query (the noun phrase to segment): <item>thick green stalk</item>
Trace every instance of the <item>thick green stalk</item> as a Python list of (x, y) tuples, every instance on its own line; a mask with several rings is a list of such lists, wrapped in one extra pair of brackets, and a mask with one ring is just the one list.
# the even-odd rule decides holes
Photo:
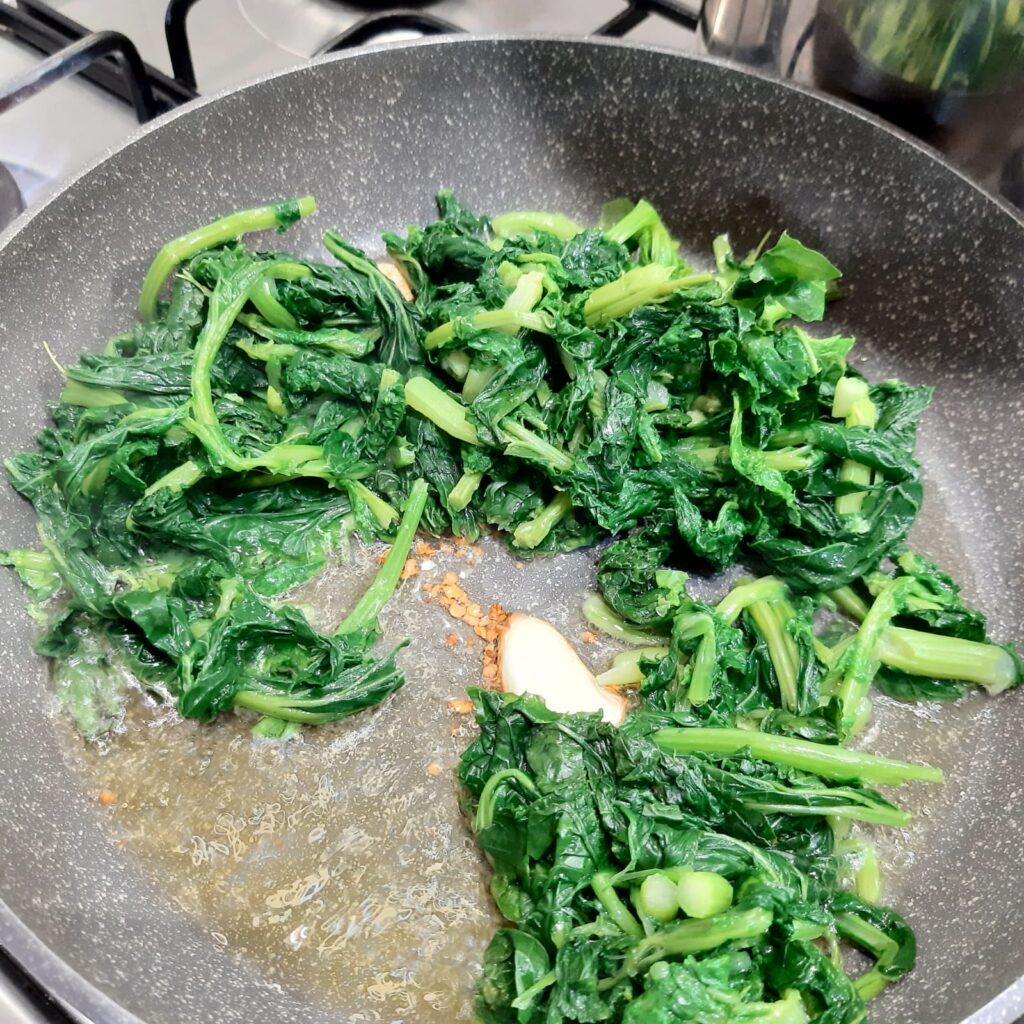
[(471, 368), (470, 355), (463, 349), (451, 349), (443, 352), (439, 359), (440, 367), (455, 380), (464, 383), (469, 375)]
[(906, 591), (914, 586), (916, 582), (912, 577), (901, 577), (877, 597), (872, 604), (847, 652), (837, 666), (841, 666), (842, 676), (836, 692), (842, 704), (842, 724), (848, 735), (854, 724), (862, 716), (862, 707), (868, 695), (878, 667), (877, 647), (882, 636), (893, 618), (900, 610)]
[(541, 272), (528, 272), (520, 275), (512, 291), (503, 304), (505, 310), (520, 312), (532, 311), (540, 301), (543, 296), (544, 289), (543, 284), (545, 275)]
[(728, 624), (733, 624), (745, 608), (758, 601), (766, 601), (785, 596), (788, 592), (786, 585), (776, 577), (771, 575), (738, 584), (716, 605), (716, 613)]
[(465, 407), (458, 400), (425, 377), (412, 377), (406, 382), (404, 391), (406, 404), (452, 436), (469, 444), (480, 444), (476, 429), (467, 417)]
[[(867, 384), (859, 378), (843, 377), (837, 382), (832, 410), (833, 417), (844, 417), (847, 427), (863, 427), (874, 428), (877, 422), (877, 409), (870, 397)], [(847, 458), (840, 467), (839, 480), (865, 486), (871, 485), (872, 471), (869, 467)], [(857, 491), (838, 496), (835, 501), (836, 513), (841, 516), (859, 515), (868, 491)]]
[(644, 677), (641, 665), (643, 661), (658, 661), (670, 654), (670, 648), (666, 646), (652, 646), (622, 652), (614, 657), (611, 668), (596, 677), (598, 683), (603, 686), (615, 688), (635, 686), (640, 684)]
[(563, 492), (559, 494), (535, 516), (519, 525), (515, 530), (513, 536), (514, 545), (521, 548), (532, 549), (538, 546), (550, 532), (573, 508), (569, 495)]
[(990, 694), (995, 695), (1019, 683), (1016, 662), (1008, 651), (997, 645), (899, 627), (889, 627), (882, 635), (875, 649), (876, 656), (883, 664), (906, 673), (931, 678), (972, 682), (985, 688)]
[(634, 238), (642, 232), (660, 221), (659, 215), (654, 207), (648, 201), (641, 199), (620, 220), (605, 231), (606, 236), (623, 245)]
[(398, 513), (390, 504), (358, 481), (352, 481), (347, 485), (352, 493), (363, 501), (382, 529), (385, 529), (398, 518)]
[(297, 330), (299, 325), (293, 316), (279, 301), (275, 283), (271, 278), (265, 278), (252, 291), (250, 298), (263, 320), (273, 327), (288, 330)]
[(572, 457), (520, 423), (507, 419), (501, 422), (502, 433), (509, 439), (504, 451), (506, 455), (542, 462), (556, 472), (567, 473), (571, 471), (574, 465)]
[(787, 623), (794, 617), (795, 613), (787, 598), (779, 598), (768, 601), (756, 601), (749, 606), (748, 612), (767, 644), (770, 657), (779, 686), (783, 709), (796, 713), (799, 709), (797, 685), (800, 666), (799, 653), (792, 635), (787, 631)]
[(675, 268), (661, 264), (650, 264), (640, 267), (635, 267), (623, 273), (619, 278), (593, 290), (584, 304), (584, 317), (589, 327), (600, 326), (627, 314), (637, 307), (663, 301), (678, 290), (705, 284), (712, 280), (712, 275), (705, 273), (672, 278)]
[(145, 490), (144, 495), (148, 496), (157, 491), (164, 489), (171, 489), (177, 491), (186, 490), (199, 481), (204, 475), (203, 471), (193, 460), (189, 460), (169, 471), (159, 478)]
[(700, 637), (697, 649), (692, 662), (687, 698), (692, 705), (698, 706), (704, 704), (710, 698), (717, 655), (717, 645), (714, 621), (707, 613), (691, 613), (678, 617), (673, 627), (674, 637), (679, 640), (687, 640)]
[(496, 364), (484, 364), (470, 367), (465, 376), (462, 392), (462, 400), (470, 405), (497, 375), (499, 368)]
[(741, 943), (756, 939), (765, 934), (772, 924), (773, 914), (761, 907), (745, 910), (731, 910), (706, 919), (689, 919), (671, 928), (657, 931), (637, 943), (628, 953), (618, 975), (599, 983), (600, 988), (610, 987), (625, 977), (633, 976), (647, 969), (654, 963), (665, 958), (686, 956), (716, 948), (730, 942)]
[(829, 596), (835, 603), (839, 609), (859, 621), (863, 621), (870, 609), (868, 605), (851, 587), (847, 586), (829, 592)]
[[(822, 454), (809, 446), (767, 450), (761, 452), (766, 466), (779, 472), (801, 472), (813, 466), (822, 459)], [(731, 464), (730, 450), (728, 446), (711, 445), (704, 447), (694, 446), (691, 442), (696, 438), (688, 438), (686, 444), (677, 445), (676, 450), (696, 461), (702, 468), (727, 467)]]
[(497, 237), (504, 238), (529, 234), (540, 231), (553, 235), (561, 240), (565, 241), (580, 233), (584, 229), (563, 214), (557, 212), (535, 211), (511, 211), (492, 218), (491, 223), (492, 230)]
[(455, 511), (462, 511), (472, 500), (483, 479), (483, 473), (466, 471), (448, 494), (448, 504)]
[(862, 948), (876, 959), (874, 968), (856, 980), (855, 987), (863, 1000), (868, 1001), (876, 996), (889, 984), (889, 980), (883, 973), (881, 969), (892, 963), (901, 950), (898, 943), (882, 931), (857, 915), (849, 913), (843, 913), (836, 916), (837, 930), (842, 937)]
[(612, 881), (614, 875), (610, 872), (598, 872), (591, 878), (591, 885), (596, 897), (601, 903), (609, 917), (620, 929), (632, 938), (641, 939), (644, 934), (643, 928), (616, 893)]
[(913, 764), (851, 750), (838, 746), (817, 743), (792, 737), (739, 729), (727, 729), (687, 727), (661, 729), (654, 733), (654, 739), (659, 748), (670, 754), (706, 754), (711, 756), (730, 757), (745, 752), (754, 758), (799, 769), (829, 779), (862, 781), (875, 784), (894, 785), (911, 780), (939, 782), (944, 778), (940, 770), (927, 765)]

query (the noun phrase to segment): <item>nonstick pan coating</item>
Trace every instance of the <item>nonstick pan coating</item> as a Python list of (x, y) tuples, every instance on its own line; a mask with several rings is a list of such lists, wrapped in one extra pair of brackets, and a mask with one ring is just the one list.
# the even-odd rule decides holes
[[(651, 49), (596, 42), (502, 38), (445, 40), (394, 46), (311, 64), (186, 108), (145, 130), (0, 238), (0, 435), (5, 456), (30, 444), (60, 383), (41, 343), (67, 361), (129, 324), (144, 267), (161, 242), (226, 211), (290, 195), (315, 194), (322, 212), (271, 245), (314, 254), (328, 225), (378, 253), (377, 233), (431, 217), (433, 192), (446, 186), (480, 211), (539, 206), (593, 219), (606, 199), (625, 194), (650, 198), (692, 253), (707, 253), (714, 235), (728, 229), (739, 248), (784, 227), (844, 269), (848, 296), (829, 311), (829, 328), (855, 333), (864, 372), (937, 386), (919, 441), (928, 497), (913, 542), (952, 571), (989, 614), (995, 636), (1021, 639), (1024, 598), (1020, 465), (1024, 444), (1024, 222), (924, 149), (848, 107), (731, 67)], [(194, 864), (190, 819), (170, 816), (165, 855), (131, 828), (137, 821), (100, 808), (93, 788), (139, 738), (117, 737), (106, 755), (84, 749), (55, 716), (45, 663), (29, 650), (33, 631), (16, 580), (0, 574), (5, 626), (0, 643), (0, 941), (50, 988), (98, 1022), (433, 1020), (468, 1015), (468, 980), (435, 1012), (423, 973), (404, 1002), (364, 990), (344, 950), (320, 964), (332, 986), (311, 986), (293, 948), (251, 944), (231, 908), (253, 883), (241, 866), (197, 908), (176, 889), (176, 872)], [(1024, 953), (1022, 698), (1015, 694), (936, 710), (882, 706), (866, 742), (880, 752), (939, 764), (947, 784), (908, 793), (917, 823), (908, 835), (884, 840), (891, 902), (906, 912), (920, 939), (919, 969), (876, 1003), (875, 1019), (902, 1024), (1010, 1021), (1020, 1009)], [(355, 795), (378, 765), (405, 786), (432, 757), (448, 758), (441, 781), (412, 800), (416, 814), (432, 807), (441, 845), (434, 861), (458, 870), (468, 918), (489, 912), (479, 860), (459, 822), (452, 763), (465, 739), (448, 742), (444, 700), (473, 676), (464, 663), (435, 653), (438, 622), (412, 587), (404, 589), (389, 620), (392, 634), (413, 635), (406, 690), (373, 717), (303, 740), (305, 753), (275, 768), (250, 755), (244, 731), (230, 725), (152, 725), (146, 736), (163, 751), (188, 742), (213, 760), (215, 778), (205, 790), (175, 776), (188, 761), (143, 759), (155, 776), (134, 779), (135, 790), (198, 803), (210, 822), (277, 771), (314, 790), (328, 809), (351, 799), (351, 815), (331, 818), (328, 839), (367, 817)], [(494, 552), (473, 577), (486, 596), (539, 611), (570, 627), (592, 578), (592, 556), (583, 553), (517, 572)], [(5, 487), (0, 492), (0, 546), (32, 542), (34, 520), (28, 506)], [(415, 863), (417, 841), (383, 813), (378, 846), (348, 856), (384, 860), (400, 846)], [(479, 944), (445, 952), (469, 979)], [(381, 953), (380, 971), (393, 980), (402, 955)], [(366, 566), (338, 571), (338, 594)], [(435, 932), (461, 927), (438, 911)], [(151, 824), (164, 807), (154, 795), (147, 812)]]

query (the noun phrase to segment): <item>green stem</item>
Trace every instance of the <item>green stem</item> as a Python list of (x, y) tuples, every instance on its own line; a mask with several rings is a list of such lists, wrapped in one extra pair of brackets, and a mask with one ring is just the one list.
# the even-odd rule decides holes
[(543, 976), (536, 982), (521, 993), (510, 1004), (513, 1009), (520, 1010), (529, 1010), (534, 1000), (538, 994), (555, 983), (557, 979), (557, 972), (551, 971)]
[(396, 510), (387, 502), (372, 491), (357, 481), (353, 481), (346, 484), (353, 493), (364, 502), (382, 529), (387, 529), (398, 517)]
[(471, 366), (466, 373), (463, 385), (462, 394), (463, 402), (472, 403), (495, 377), (500, 369), (495, 365), (482, 365), (480, 366)]
[(376, 627), (377, 617), (397, 587), (402, 569), (406, 561), (427, 500), (428, 492), (427, 483), (420, 478), (412, 485), (394, 543), (370, 586), (336, 630), (337, 635), (344, 635), (372, 630)]
[(739, 729), (686, 727), (661, 729), (654, 733), (654, 739), (659, 748), (669, 754), (703, 754), (722, 757), (731, 757), (745, 752), (753, 758), (791, 767), (829, 779), (844, 780), (858, 780), (869, 783), (895, 785), (911, 780), (941, 782), (944, 776), (940, 770), (927, 765), (913, 764), (791, 737)]
[(625, 933), (634, 939), (643, 939), (644, 931), (641, 925), (618, 896), (612, 883), (613, 876), (612, 872), (598, 872), (591, 878), (591, 885), (595, 894), (611, 920)]
[(829, 592), (829, 596), (835, 603), (840, 610), (859, 621), (863, 621), (869, 611), (869, 606), (849, 585)]
[(641, 666), (642, 661), (658, 661), (670, 654), (670, 648), (666, 646), (653, 646), (622, 652), (614, 657), (612, 667), (596, 677), (597, 681), (601, 686), (617, 688), (634, 686), (640, 684), (644, 678)]
[(274, 281), (270, 278), (266, 278), (253, 289), (250, 297), (252, 304), (256, 307), (264, 321), (274, 327), (289, 330), (297, 330), (299, 325), (290, 312), (280, 303)]
[(531, 796), (537, 796), (537, 789), (530, 777), (520, 770), (516, 769), (503, 769), (496, 772), (489, 777), (481, 793), (473, 823), (473, 828), (477, 833), (490, 826), (493, 821), (498, 789), (507, 781), (514, 780)]
[(523, 312), (532, 311), (542, 298), (544, 290), (543, 284), (545, 273), (533, 271), (521, 274), (511, 292), (503, 304), (504, 310)]
[(148, 496), (162, 489), (169, 489), (180, 491), (188, 489), (200, 480), (204, 474), (202, 469), (193, 460), (189, 460), (167, 472), (148, 487), (144, 492), (144, 496)]
[(453, 511), (461, 511), (467, 507), (472, 500), (483, 479), (483, 473), (466, 471), (448, 494), (448, 504)]
[(765, 576), (753, 581), (742, 583), (734, 587), (716, 606), (716, 613), (728, 624), (733, 624), (739, 617), (743, 610), (758, 601), (767, 601), (789, 594), (785, 584), (775, 576)]
[(411, 377), (406, 383), (404, 391), (406, 404), (452, 436), (467, 443), (477, 445), (479, 441), (476, 429), (467, 417), (465, 407), (458, 400), (425, 377)]
[(510, 439), (505, 448), (506, 455), (542, 462), (555, 472), (568, 473), (573, 469), (575, 463), (572, 457), (520, 423), (510, 420), (505, 420), (500, 423), (502, 433)]
[(692, 613), (678, 617), (673, 628), (674, 637), (679, 640), (689, 640), (700, 636), (697, 649), (693, 659), (687, 693), (687, 698), (692, 705), (699, 706), (707, 702), (710, 697), (714, 678), (717, 653), (717, 642), (714, 622), (708, 613)]
[(165, 244), (156, 255), (144, 279), (139, 300), (139, 315), (142, 320), (151, 320), (155, 316), (158, 297), (164, 283), (178, 265), (200, 251), (235, 239), (244, 234), (286, 225), (295, 217), (309, 216), (317, 210), (315, 200), (308, 196), (295, 201), (240, 211), (214, 221)]
[[(257, 457), (242, 457), (229, 445), (215, 411), (212, 392), (211, 370), (228, 331), (256, 287), (262, 280), (280, 273), (287, 276), (299, 265), (289, 261), (251, 262), (233, 274), (218, 281), (209, 299), (207, 317), (195, 346), (191, 374), (191, 418), (186, 424), (202, 443), (214, 461), (236, 472), (259, 468), (278, 469), (282, 456), (281, 446), (277, 446)], [(299, 451), (293, 445), (283, 454), (289, 459)], [(312, 451), (315, 446), (304, 446), (310, 449), (310, 458), (319, 458), (319, 449)]]
[(591, 592), (582, 604), (582, 612), (589, 623), (606, 634), (627, 643), (638, 645), (653, 646), (663, 644), (666, 638), (662, 635), (644, 632), (629, 625), (609, 607), (600, 595)]
[[(490, 330), (509, 333), (524, 329), (550, 335), (553, 331), (553, 322), (547, 314), (540, 312), (500, 309), (480, 311), (468, 319), (473, 328), (483, 331)], [(444, 346), (454, 340), (457, 321), (453, 320), (439, 326), (428, 333), (423, 340), (423, 347), (428, 351)]]
[(282, 707), (281, 697), (263, 693), (248, 689), (243, 689), (234, 694), (233, 701), (234, 706), (251, 710), (270, 718), (275, 718), (285, 721), (309, 724), (321, 724), (334, 720), (337, 716), (290, 707)]
[(635, 206), (616, 223), (606, 230), (605, 234), (614, 241), (623, 244), (634, 238), (644, 230), (649, 228), (660, 221), (657, 211), (648, 201), (642, 199), (637, 202)]
[[(874, 428), (877, 422), (877, 409), (870, 397), (868, 386), (863, 380), (853, 377), (843, 377), (837, 382), (832, 410), (832, 416), (844, 416), (847, 427), (861, 427)], [(839, 480), (863, 486), (870, 485), (872, 478), (871, 468), (847, 458), (840, 467)], [(867, 491), (857, 491), (838, 496), (835, 501), (836, 513), (841, 516), (850, 516), (860, 514)]]
[(572, 510), (572, 504), (569, 495), (561, 492), (535, 516), (519, 525), (513, 533), (513, 544), (521, 548), (532, 549), (537, 547), (557, 524)]
[(281, 356), (292, 355), (304, 347), (320, 348), (357, 358), (364, 356), (371, 351), (382, 334), (379, 328), (355, 331), (344, 328), (321, 328), (314, 330), (291, 330), (272, 326), (256, 315), (242, 312), (236, 320), (256, 334), (266, 339), (271, 345), (259, 347), (251, 342), (237, 342), (238, 347), (248, 344), (257, 359), (265, 360), (274, 349), (270, 346), (276, 343), (277, 351)]
[(990, 694), (995, 695), (1017, 684), (1018, 670), (1014, 659), (1008, 651), (997, 645), (899, 627), (890, 627), (882, 634), (874, 653), (883, 664), (909, 674), (939, 679), (968, 681), (984, 687)]
[[(859, 487), (867, 487), (871, 485), (873, 474), (871, 468), (850, 459), (845, 459), (840, 466), (839, 477), (840, 482), (851, 483)], [(864, 500), (869, 492), (865, 490), (860, 490), (839, 495), (835, 499), (836, 514), (840, 516), (851, 516), (861, 514)]]
[(878, 667), (876, 651), (882, 635), (900, 609), (906, 591), (914, 586), (916, 581), (911, 577), (902, 577), (897, 580), (874, 600), (842, 662), (842, 677), (836, 692), (842, 706), (842, 724), (848, 732), (862, 713), (862, 706), (869, 692)]
[(532, 234), (537, 231), (542, 231), (565, 241), (580, 233), (583, 229), (563, 214), (556, 212), (534, 211), (511, 211), (492, 218), (491, 227), (494, 234), (500, 238), (508, 238), (518, 235)]
[(658, 931), (638, 942), (628, 953), (617, 975), (599, 982), (598, 988), (604, 990), (613, 987), (625, 977), (634, 976), (644, 971), (654, 963), (670, 956), (686, 956), (716, 948), (728, 942), (745, 942), (758, 938), (767, 932), (773, 921), (773, 913), (762, 908), (744, 910), (733, 910), (705, 919), (689, 919), (672, 928)]
[(770, 658), (779, 685), (782, 707), (795, 714), (799, 709), (797, 683), (800, 665), (798, 652), (795, 641), (787, 629), (787, 624), (794, 616), (794, 611), (788, 600), (782, 598), (769, 601), (756, 601), (749, 606), (748, 612), (767, 644)]
[(877, 960), (874, 968), (856, 980), (855, 986), (862, 999), (867, 1001), (878, 995), (889, 982), (880, 969), (892, 963), (901, 950), (898, 943), (881, 930), (854, 914), (843, 913), (836, 916), (836, 927), (841, 936), (866, 951)]
[(645, 266), (635, 267), (625, 272), (617, 279), (593, 290), (584, 304), (584, 318), (589, 327), (598, 327), (627, 314), (637, 307), (663, 301), (679, 290), (704, 284), (712, 280), (712, 274), (704, 273), (672, 278), (675, 268), (661, 264), (653, 263)]

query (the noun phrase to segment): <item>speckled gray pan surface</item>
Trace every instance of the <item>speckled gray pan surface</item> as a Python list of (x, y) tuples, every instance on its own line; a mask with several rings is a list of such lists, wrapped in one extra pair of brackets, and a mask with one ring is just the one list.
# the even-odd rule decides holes
[[(430, 217), (434, 190), (447, 186), (484, 212), (519, 206), (558, 208), (585, 219), (616, 195), (647, 196), (693, 252), (727, 229), (742, 246), (783, 227), (826, 252), (845, 272), (849, 295), (830, 312), (831, 327), (857, 334), (863, 369), (938, 387), (919, 440), (929, 493), (915, 542), (954, 571), (1003, 637), (1024, 637), (1021, 459), (1024, 452), (1024, 223), (920, 148), (841, 106), (734, 69), (657, 51), (583, 42), (502, 39), (442, 41), (363, 53), (298, 69), (188, 109), (142, 134), (7, 234), (0, 245), (0, 447), (5, 455), (30, 443), (60, 382), (40, 343), (67, 360), (128, 324), (145, 263), (164, 240), (216, 215), (273, 198), (314, 193), (322, 213), (287, 237), (287, 247), (314, 253), (319, 231), (330, 225), (374, 250), (376, 233)], [(48, 983), (98, 1021), (349, 1021), (466, 1019), (469, 975), (480, 942), (443, 939), (461, 926), (475, 937), (491, 926), (475, 855), (458, 823), (451, 767), (463, 743), (437, 708), (473, 675), (464, 659), (436, 653), (441, 620), (411, 586), (401, 592), (388, 629), (416, 634), (406, 691), (374, 717), (309, 738), (279, 759), (251, 749), (243, 729), (162, 722), (153, 708), (138, 712), (150, 730), (116, 737), (106, 752), (86, 751), (54, 717), (45, 664), (30, 653), (31, 631), (15, 581), (0, 575), (5, 624), (0, 648), (0, 938)], [(879, 1001), (876, 1020), (897, 1024), (1010, 1021), (1021, 1007), (1013, 986), (1024, 970), (1023, 700), (1014, 695), (941, 709), (882, 706), (866, 741), (873, 749), (940, 764), (948, 783), (903, 794), (917, 818), (908, 835), (883, 839), (891, 901), (906, 911), (920, 937), (920, 969)], [(508, 560), (488, 551), (493, 562), (467, 571), (483, 596), (535, 609), (572, 628), (593, 564), (585, 553), (516, 576)], [(401, 951), (342, 942), (357, 922), (332, 913), (362, 887), (382, 908), (376, 919), (409, 923), (425, 907), (430, 919), (403, 972)], [(0, 546), (32, 541), (31, 511), (6, 488), (0, 490)], [(313, 881), (293, 893), (294, 864), (271, 884), (259, 871), (300, 833)], [(99, 808), (95, 790), (113, 779), (122, 791), (113, 811)], [(445, 769), (429, 789), (419, 780), (432, 757)], [(427, 834), (437, 844), (425, 869), (415, 860)], [(386, 795), (369, 787), (377, 767), (393, 784)], [(184, 883), (191, 871), (211, 873), (208, 887)], [(423, 882), (394, 895), (410, 870)], [(448, 960), (431, 989), (432, 957)], [(374, 880), (374, 863), (393, 865), (389, 878)]]

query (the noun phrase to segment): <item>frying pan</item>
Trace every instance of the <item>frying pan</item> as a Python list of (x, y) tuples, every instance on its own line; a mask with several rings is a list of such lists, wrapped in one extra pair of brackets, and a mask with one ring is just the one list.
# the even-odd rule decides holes
[[(226, 211), (279, 197), (314, 193), (322, 213), (292, 231), (286, 247), (313, 254), (327, 225), (377, 252), (377, 232), (430, 218), (434, 190), (449, 186), (475, 209), (542, 207), (594, 219), (604, 199), (646, 195), (691, 252), (707, 252), (713, 235), (728, 229), (740, 247), (781, 228), (824, 250), (846, 272), (847, 296), (830, 312), (830, 327), (858, 335), (861, 369), (938, 387), (920, 436), (928, 499), (913, 542), (953, 571), (1002, 637), (1021, 637), (1024, 569), (1018, 464), (1024, 447), (1023, 222), (921, 146), (846, 106), (731, 67), (653, 49), (587, 41), (490, 38), (409, 43), (312, 64), (193, 105), (139, 134), (0, 237), (0, 426), (5, 454), (29, 445), (60, 382), (40, 343), (66, 361), (130, 323), (143, 268), (161, 242)], [(387, 633), (414, 637), (404, 663), (410, 682), (388, 706), (278, 748), (251, 744), (243, 723), (178, 723), (152, 701), (136, 700), (130, 729), (100, 749), (80, 743), (57, 714), (17, 584), (0, 575), (5, 627), (0, 642), (0, 942), (49, 988), (96, 1022), (466, 1020), (473, 966), (493, 922), (481, 863), (459, 817), (452, 765), (464, 744), (443, 704), (475, 676), (471, 657), (440, 642), (445, 616), (406, 584), (386, 616)], [(896, 1024), (1012, 1021), (1024, 1006), (1024, 909), (1021, 750), (1024, 702), (1013, 693), (995, 702), (977, 696), (955, 706), (906, 708), (880, 701), (867, 744), (881, 753), (931, 761), (946, 770), (947, 784), (909, 792), (914, 828), (881, 840), (892, 901), (919, 931), (920, 968), (878, 1002), (874, 1018)], [(579, 629), (578, 602), (592, 581), (591, 553), (530, 562), (521, 570), (491, 544), (480, 563), (460, 567), (475, 596), (543, 613), (567, 630)], [(306, 595), (324, 616), (335, 615), (373, 567), (371, 555), (358, 553)], [(0, 545), (32, 542), (31, 510), (5, 488), (0, 493)], [(113, 808), (96, 802), (100, 787), (116, 791)]]

